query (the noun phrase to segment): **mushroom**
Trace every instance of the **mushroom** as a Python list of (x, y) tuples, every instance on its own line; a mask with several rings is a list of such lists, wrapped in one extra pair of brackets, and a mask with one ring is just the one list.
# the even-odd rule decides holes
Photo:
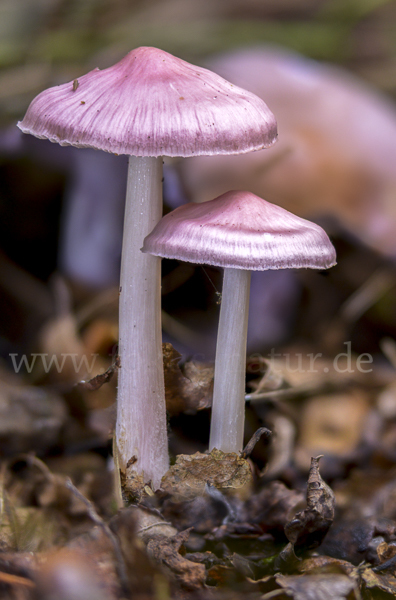
[(264, 98), (276, 115), (279, 129), (282, 133), (274, 151), (250, 154), (239, 158), (220, 156), (210, 161), (204, 157), (183, 161), (180, 167), (184, 188), (192, 201), (200, 201), (217, 196), (229, 189), (248, 189), (260, 196), (264, 197), (305, 218), (321, 218), (330, 216), (368, 246), (389, 256), (396, 256), (396, 222), (395, 201), (396, 179), (395, 159), (396, 153), (396, 106), (394, 100), (344, 68), (311, 59), (285, 48), (262, 44), (242, 47), (213, 56), (206, 61), (206, 66), (238, 85)]
[(119, 335), (119, 351), (121, 366), (119, 373), (116, 436), (116, 449), (121, 472), (125, 474), (128, 466), (146, 482), (151, 481), (155, 489), (159, 486), (161, 477), (168, 467), (167, 437), (161, 341), (160, 302), (160, 259), (139, 252), (144, 238), (162, 217), (162, 157), (233, 154), (266, 148), (276, 140), (276, 121), (265, 103), (256, 96), (237, 87), (211, 72), (188, 63), (156, 48), (142, 47), (132, 51), (117, 64), (104, 70), (96, 69), (72, 82), (45, 90), (32, 101), (23, 120), (18, 125), (22, 131), (60, 144), (94, 148), (117, 154), (128, 154), (129, 159), (120, 284)]
[(248, 307), (251, 270), (298, 268), (324, 269), (335, 265), (335, 250), (324, 230), (316, 224), (301, 218), (249, 192), (239, 191), (230, 191), (210, 201), (183, 205), (165, 216), (145, 239), (142, 251), (161, 257), (224, 267), (223, 289), (217, 341), (211, 425), (209, 449), (216, 448), (225, 452), (238, 452), (242, 450), (244, 425), (244, 408)]

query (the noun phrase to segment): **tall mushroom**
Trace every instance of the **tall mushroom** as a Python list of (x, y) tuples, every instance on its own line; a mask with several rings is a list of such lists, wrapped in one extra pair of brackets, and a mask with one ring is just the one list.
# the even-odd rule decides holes
[(206, 69), (199, 68), (156, 48), (142, 47), (132, 51), (117, 64), (104, 70), (96, 69), (72, 82), (45, 90), (32, 101), (22, 122), (18, 124), (22, 131), (60, 144), (94, 148), (117, 154), (130, 154), (129, 161), (120, 285), (119, 348), (121, 367), (119, 374), (116, 443), (121, 471), (125, 474), (128, 465), (132, 465), (132, 471), (157, 488), (168, 465), (167, 438), (161, 343), (160, 304), (160, 259), (139, 252), (144, 238), (162, 217), (162, 157), (244, 153), (270, 146), (276, 139), (276, 122), (268, 107), (258, 97), (235, 86)]
[(250, 280), (250, 270), (297, 268), (325, 269), (335, 265), (335, 250), (324, 230), (316, 224), (301, 218), (249, 192), (230, 191), (208, 202), (186, 204), (166, 215), (146, 238), (142, 250), (157, 256), (224, 267), (223, 290), (217, 341), (211, 426), (209, 449), (216, 448), (225, 452), (238, 452), (242, 450), (244, 425), (244, 408), (247, 328)]

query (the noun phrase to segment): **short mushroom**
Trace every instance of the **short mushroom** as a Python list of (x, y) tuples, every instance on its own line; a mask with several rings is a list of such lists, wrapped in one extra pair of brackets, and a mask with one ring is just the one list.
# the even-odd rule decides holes
[(23, 120), (18, 125), (22, 131), (64, 145), (93, 148), (117, 154), (129, 154), (129, 161), (120, 285), (119, 351), (121, 366), (119, 374), (116, 443), (120, 469), (125, 474), (128, 465), (146, 482), (151, 481), (156, 489), (168, 465), (167, 437), (161, 343), (160, 302), (160, 259), (140, 253), (143, 240), (162, 216), (162, 157), (243, 153), (268, 147), (276, 140), (276, 121), (266, 104), (256, 96), (235, 86), (209, 71), (192, 65), (156, 48), (142, 47), (132, 51), (117, 64), (104, 70), (96, 69), (69, 83), (45, 90), (32, 101)]
[(225, 452), (238, 452), (242, 450), (244, 426), (244, 408), (247, 328), (250, 280), (250, 270), (297, 268), (325, 269), (335, 265), (335, 250), (324, 230), (316, 224), (301, 218), (249, 192), (231, 191), (205, 203), (190, 203), (176, 209), (164, 217), (145, 240), (142, 250), (161, 257), (225, 267), (217, 342), (211, 427), (209, 449), (216, 448)]

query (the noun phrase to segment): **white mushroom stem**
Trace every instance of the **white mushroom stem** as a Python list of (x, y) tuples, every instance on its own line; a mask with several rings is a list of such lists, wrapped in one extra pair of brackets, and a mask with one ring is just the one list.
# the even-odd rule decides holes
[(246, 270), (227, 268), (224, 272), (224, 276), (216, 352), (213, 398), (209, 450), (216, 448), (225, 452), (241, 452), (243, 444), (245, 401), (246, 350), (249, 299), (251, 272)]
[(129, 160), (120, 284), (119, 325), (119, 353), (121, 366), (118, 377), (118, 389), (116, 439), (119, 467), (123, 473), (129, 463), (134, 471), (143, 476), (145, 482), (151, 481), (155, 489), (159, 488), (161, 478), (169, 467), (164, 382), (162, 363), (161, 314), (161, 258), (140, 252), (144, 239), (162, 217), (162, 158), (140, 157), (131, 156)]

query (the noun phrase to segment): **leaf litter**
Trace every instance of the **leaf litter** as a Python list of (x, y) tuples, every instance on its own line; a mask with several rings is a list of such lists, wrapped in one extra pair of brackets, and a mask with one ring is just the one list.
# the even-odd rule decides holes
[(111, 445), (117, 365), (116, 356), (116, 314), (109, 313), (107, 302), (105, 312), (96, 306), (95, 312), (79, 321), (70, 311), (48, 321), (40, 340), (42, 352), (62, 353), (62, 335), (80, 355), (99, 355), (93, 371), (66, 379), (55, 371), (15, 375), (0, 365), (3, 419), (0, 510), (0, 588), (4, 598), (33, 600), (57, 597), (72, 600), (74, 591), (65, 581), (74, 581), (83, 599), (165, 598), (198, 599), (209, 596), (223, 600), (231, 598), (324, 598), (366, 599), (396, 596), (396, 486), (395, 482), (396, 434), (395, 370), (391, 359), (394, 345), (391, 336), (382, 344), (386, 350), (371, 373), (363, 374), (356, 368), (358, 357), (351, 352), (350, 371), (336, 373), (332, 353), (318, 359), (313, 373), (303, 361), (316, 350), (309, 340), (285, 348), (277, 359), (250, 355), (247, 366), (246, 446), (241, 456), (206, 451), (213, 380), (213, 365), (180, 355), (169, 342), (163, 348), (172, 466), (155, 494), (147, 485), (124, 496), (131, 506), (122, 508), (115, 498)]
[[(348, 478), (333, 477), (334, 490), (323, 478), (319, 469), (319, 457), (313, 457), (305, 478), (303, 466), (286, 461), (278, 477), (266, 478), (266, 468), (259, 468), (277, 435), (276, 426), (271, 437), (268, 427), (260, 427), (242, 455), (225, 455), (217, 451), (178, 456), (157, 493), (141, 493), (138, 504), (116, 510), (112, 493), (113, 478), (103, 459), (86, 459), (85, 467), (80, 452), (67, 459), (61, 454), (53, 457), (19, 453), (3, 464), (2, 477), (0, 583), (10, 598), (49, 598), (63, 591), (65, 599), (73, 597), (63, 580), (70, 575), (86, 598), (128, 598), (137, 592), (147, 597), (199, 598), (209, 593), (225, 599), (242, 594), (252, 597), (309, 599), (393, 597), (396, 591), (396, 503), (391, 501), (394, 488), (392, 473), (381, 467), (387, 456), (381, 456), (381, 444), (376, 445), (379, 452), (366, 467), (357, 453), (350, 452), (356, 462)], [(271, 403), (266, 399), (247, 408), (259, 422), (271, 427), (282, 414), (304, 432), (298, 419), (307, 419), (301, 411), (296, 415), (286, 399)], [(164, 355), (172, 374), (167, 377), (169, 398), (175, 397), (184, 381), (186, 369), (180, 370), (180, 358), (167, 344)], [(203, 385), (188, 383), (204, 390), (205, 401), (183, 402), (172, 415), (189, 419), (192, 408), (195, 415), (206, 411), (210, 400), (210, 383), (204, 370)], [(113, 363), (101, 378), (95, 379), (91, 391), (107, 386), (116, 367)], [(300, 447), (313, 444), (305, 433), (298, 441)], [(307, 408), (312, 396), (310, 392), (299, 401)], [(334, 464), (324, 465), (331, 478)], [(358, 447), (364, 438), (362, 434), (353, 441)], [(341, 455), (334, 445), (334, 460)], [(376, 474), (375, 479), (368, 476), (370, 468)], [(365, 515), (369, 506), (373, 514)], [(366, 400), (366, 411), (372, 410)]]

